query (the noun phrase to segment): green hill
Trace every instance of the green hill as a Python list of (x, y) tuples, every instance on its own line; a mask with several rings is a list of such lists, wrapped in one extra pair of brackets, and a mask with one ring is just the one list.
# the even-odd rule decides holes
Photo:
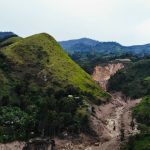
[(58, 134), (66, 130), (71, 133), (85, 130), (85, 126), (88, 126), (88, 119), (89, 113), (86, 109), (93, 103), (99, 104), (102, 102), (109, 100), (110, 96), (96, 85), (88, 74), (84, 71), (75, 63), (69, 57), (55, 40), (54, 38), (47, 34), (44, 33), (31, 36), (24, 39), (17, 38), (13, 39), (7, 39), (7, 41), (3, 41), (4, 45), (0, 49), (0, 105), (1, 109), (0, 114), (0, 141), (3, 142), (18, 139), (23, 140), (32, 136), (49, 135)]

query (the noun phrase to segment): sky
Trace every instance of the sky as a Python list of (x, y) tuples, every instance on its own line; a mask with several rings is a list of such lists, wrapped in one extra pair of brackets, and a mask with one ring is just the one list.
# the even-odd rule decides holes
[(21, 36), (24, 37), (34, 34), (44, 32), (51, 34), (55, 39), (59, 41), (64, 40), (75, 39), (79, 38), (86, 37), (94, 39), (101, 41), (115, 41), (120, 43), (124, 45), (133, 45), (150, 43), (150, 0), (0, 0), (0, 31), (12, 31)]

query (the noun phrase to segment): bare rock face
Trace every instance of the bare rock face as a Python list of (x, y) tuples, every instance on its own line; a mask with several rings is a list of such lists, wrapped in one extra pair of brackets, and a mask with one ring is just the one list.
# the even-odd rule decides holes
[(93, 80), (94, 80), (105, 90), (107, 89), (107, 85), (108, 81), (110, 78), (112, 76), (119, 70), (125, 67), (124, 66), (122, 63), (116, 63), (114, 64), (109, 64), (103, 67), (101, 66), (96, 66), (92, 75)]

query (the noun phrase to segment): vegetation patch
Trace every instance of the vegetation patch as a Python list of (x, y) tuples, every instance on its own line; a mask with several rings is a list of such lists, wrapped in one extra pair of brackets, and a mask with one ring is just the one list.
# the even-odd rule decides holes
[(138, 121), (139, 125), (140, 134), (136, 135), (137, 136), (132, 136), (129, 138), (129, 142), (124, 146), (123, 150), (150, 150), (150, 110), (149, 112), (150, 104), (150, 96), (147, 96), (143, 98), (140, 104), (136, 106), (133, 110), (133, 115), (136, 119)]
[(121, 91), (128, 96), (134, 98), (139, 98), (149, 94), (150, 92), (150, 82), (149, 78), (150, 72), (150, 59), (145, 59), (134, 63), (123, 69), (119, 71), (113, 76), (111, 78), (109, 81), (108, 89), (111, 91)]

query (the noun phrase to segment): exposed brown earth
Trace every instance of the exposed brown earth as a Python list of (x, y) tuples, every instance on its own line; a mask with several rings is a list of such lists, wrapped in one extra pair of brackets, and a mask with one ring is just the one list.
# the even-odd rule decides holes
[[(140, 132), (137, 128), (137, 126), (136, 122), (132, 117), (131, 112), (131, 108), (132, 108), (137, 105), (140, 101), (140, 99), (134, 100), (127, 98), (122, 94), (118, 92), (119, 93), (113, 93), (112, 96), (113, 97), (110, 103), (104, 104), (100, 106), (94, 106), (95, 108), (95, 112), (96, 113), (91, 116), (91, 123), (90, 121), (91, 126), (97, 134), (98, 136), (98, 141), (95, 140), (90, 137), (84, 135), (80, 136), (80, 137), (77, 141), (73, 140), (63, 141), (65, 140), (55, 140), (58, 141), (57, 145), (59, 150), (107, 150), (111, 150), (111, 149), (115, 150), (119, 150), (122, 142), (126, 142), (128, 140), (128, 136), (132, 135), (137, 134)], [(134, 127), (131, 126), (131, 122), (134, 122)]]
[[(99, 147), (92, 146), (92, 150), (109, 150), (112, 148), (115, 150), (119, 150), (122, 142), (127, 140), (129, 135), (133, 135), (139, 133), (138, 129), (137, 131), (137, 126), (136, 121), (132, 118), (131, 109), (132, 108), (137, 105), (140, 101), (140, 99), (135, 100), (131, 100), (127, 98), (126, 98), (120, 93), (115, 93), (111, 95), (113, 96), (113, 98), (111, 102), (111, 103), (101, 106), (96, 109), (96, 117), (98, 117), (97, 120), (94, 120), (93, 125), (93, 129), (94, 129), (98, 128), (95, 125), (96, 123), (98, 127), (101, 127), (103, 128), (98, 130), (102, 132), (100, 132), (100, 137), (101, 141)], [(134, 122), (134, 127), (131, 126), (131, 122)]]
[(119, 70), (125, 67), (124, 66), (122, 63), (115, 63), (113, 64), (109, 64), (103, 67), (101, 66), (96, 66), (92, 75), (93, 80), (95, 81), (105, 90), (107, 89), (107, 85), (108, 81), (110, 78), (112, 76)]
[(25, 142), (21, 142), (15, 141), (15, 142), (4, 144), (0, 144), (0, 150), (22, 150), (25, 145)]

